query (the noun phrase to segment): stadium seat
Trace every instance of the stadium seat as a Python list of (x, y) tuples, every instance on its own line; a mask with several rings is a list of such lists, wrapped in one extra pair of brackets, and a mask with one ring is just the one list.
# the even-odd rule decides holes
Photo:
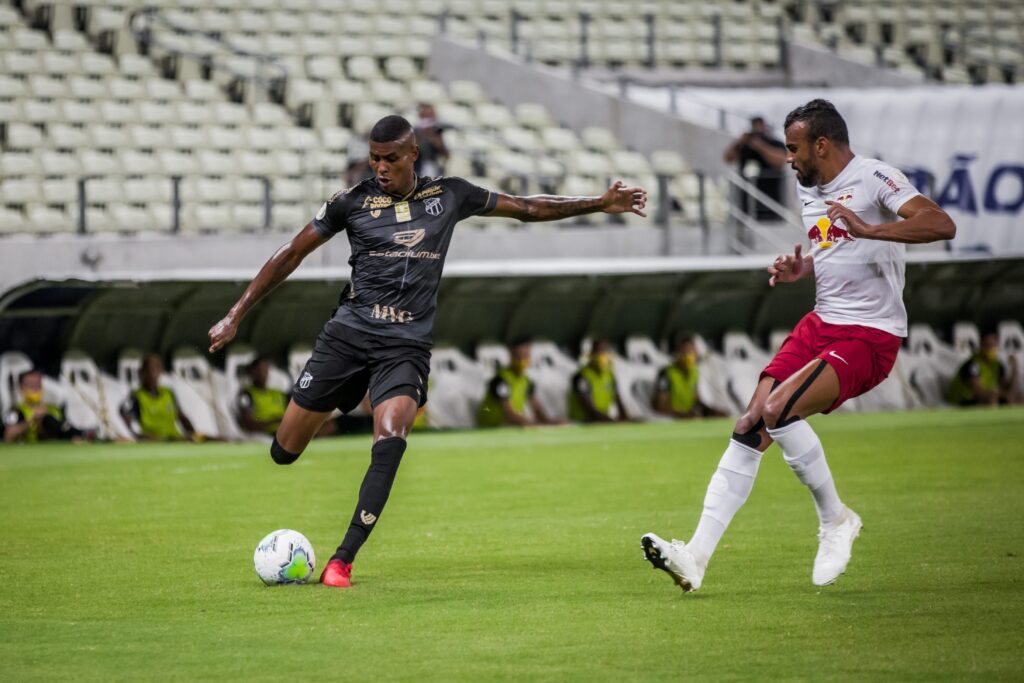
[(121, 418), (119, 408), (124, 397), (128, 392), (128, 387), (113, 377), (100, 372), (94, 361), (82, 352), (73, 350), (66, 352), (62, 360), (60, 378), (68, 388), (69, 392), (75, 394), (80, 399), (79, 406), (88, 408), (88, 413), (84, 415), (74, 414), (69, 410), (67, 416), (70, 422), (81, 428), (85, 426), (96, 427), (100, 438), (131, 438), (132, 434)]
[(234, 418), (234, 394), (231, 390), (231, 384), (223, 372), (213, 369), (204, 357), (192, 349), (181, 348), (175, 351), (172, 357), (172, 386), (182, 411), (192, 423), (197, 431), (208, 435), (235, 440), (241, 439), (242, 435)]
[(483, 367), (456, 349), (448, 348), (435, 348), (431, 355), (431, 383), (429, 393), (429, 422), (431, 427), (466, 428), (474, 426), (476, 421), (476, 413), (483, 399), (487, 382), (490, 378)]
[(502, 345), (498, 344), (481, 344), (477, 346), (475, 353), (477, 363), (481, 366), (488, 375), (492, 376), (497, 372), (499, 368), (507, 366), (510, 362), (511, 358), (509, 349)]

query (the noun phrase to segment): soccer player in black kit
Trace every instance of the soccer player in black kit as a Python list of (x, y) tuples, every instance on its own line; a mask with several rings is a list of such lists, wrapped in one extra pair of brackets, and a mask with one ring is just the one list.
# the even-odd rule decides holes
[(645, 214), (646, 191), (616, 182), (600, 197), (512, 196), (491, 192), (457, 177), (418, 178), (413, 170), (419, 151), (412, 126), (401, 116), (388, 116), (377, 122), (370, 134), (369, 164), (375, 176), (332, 196), (304, 228), (268, 260), (227, 315), (209, 330), (212, 353), (232, 339), (243, 316), (299, 265), (306, 256), (343, 229), (351, 243), (351, 276), (336, 310), (319, 335), (312, 354), (295, 385), (293, 395), (270, 449), (276, 464), (294, 463), (335, 407), (346, 413), (356, 407), (369, 390), (374, 426), (370, 465), (360, 488), (358, 502), (345, 537), (320, 576), (325, 586), (350, 587), (353, 560), (380, 516), (390, 493), (418, 408), (426, 402), (432, 332), (439, 282), (455, 223), (475, 215), (517, 218), (523, 221), (547, 221), (597, 212)]

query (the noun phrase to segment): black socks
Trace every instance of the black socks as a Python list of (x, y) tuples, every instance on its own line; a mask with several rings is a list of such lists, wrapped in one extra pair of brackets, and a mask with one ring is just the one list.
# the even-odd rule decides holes
[(292, 453), (283, 448), (278, 442), (275, 435), (270, 450), (271, 456), (274, 462), (281, 465), (287, 465), (296, 461), (300, 455)]
[(371, 532), (387, 501), (401, 460), (406, 448), (405, 438), (391, 437), (378, 441), (371, 449), (371, 463), (361, 485), (358, 502), (348, 530), (342, 542), (332, 557), (350, 564)]

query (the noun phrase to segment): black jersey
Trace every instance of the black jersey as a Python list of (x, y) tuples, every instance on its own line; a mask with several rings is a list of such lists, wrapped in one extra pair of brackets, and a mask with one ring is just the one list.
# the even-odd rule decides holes
[(419, 178), (415, 188), (403, 198), (387, 193), (371, 178), (335, 195), (321, 207), (311, 224), (322, 236), (329, 237), (345, 229), (351, 246), (351, 280), (343, 292), (334, 319), (343, 324), (373, 334), (431, 343), (438, 288), (454, 226), (460, 220), (492, 210), (497, 202), (497, 195), (457, 177)]

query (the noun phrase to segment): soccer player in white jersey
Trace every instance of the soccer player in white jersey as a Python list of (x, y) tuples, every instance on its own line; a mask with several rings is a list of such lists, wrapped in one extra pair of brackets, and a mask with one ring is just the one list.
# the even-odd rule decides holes
[(830, 585), (845, 571), (862, 524), (859, 516), (839, 498), (820, 440), (806, 420), (811, 414), (832, 412), (845, 401), (869, 391), (889, 375), (908, 325), (903, 300), (905, 243), (925, 243), (953, 238), (956, 224), (936, 203), (918, 193), (901, 172), (880, 161), (857, 156), (850, 150), (846, 123), (831, 103), (818, 98), (792, 111), (785, 120), (787, 159), (798, 179), (803, 221), (810, 240), (809, 254), (802, 256), (799, 243), (792, 254), (778, 257), (768, 269), (770, 287), (812, 276), (816, 282), (816, 307), (799, 322), (765, 370), (710, 482), (697, 528), (689, 542), (666, 541), (651, 532), (640, 539), (645, 557), (655, 568), (666, 571), (685, 592), (699, 589), (709, 562), (731, 519), (749, 497), (763, 453), (774, 442), (780, 444), (785, 461), (811, 493), (819, 519), (819, 546), (811, 575), (814, 585)]

